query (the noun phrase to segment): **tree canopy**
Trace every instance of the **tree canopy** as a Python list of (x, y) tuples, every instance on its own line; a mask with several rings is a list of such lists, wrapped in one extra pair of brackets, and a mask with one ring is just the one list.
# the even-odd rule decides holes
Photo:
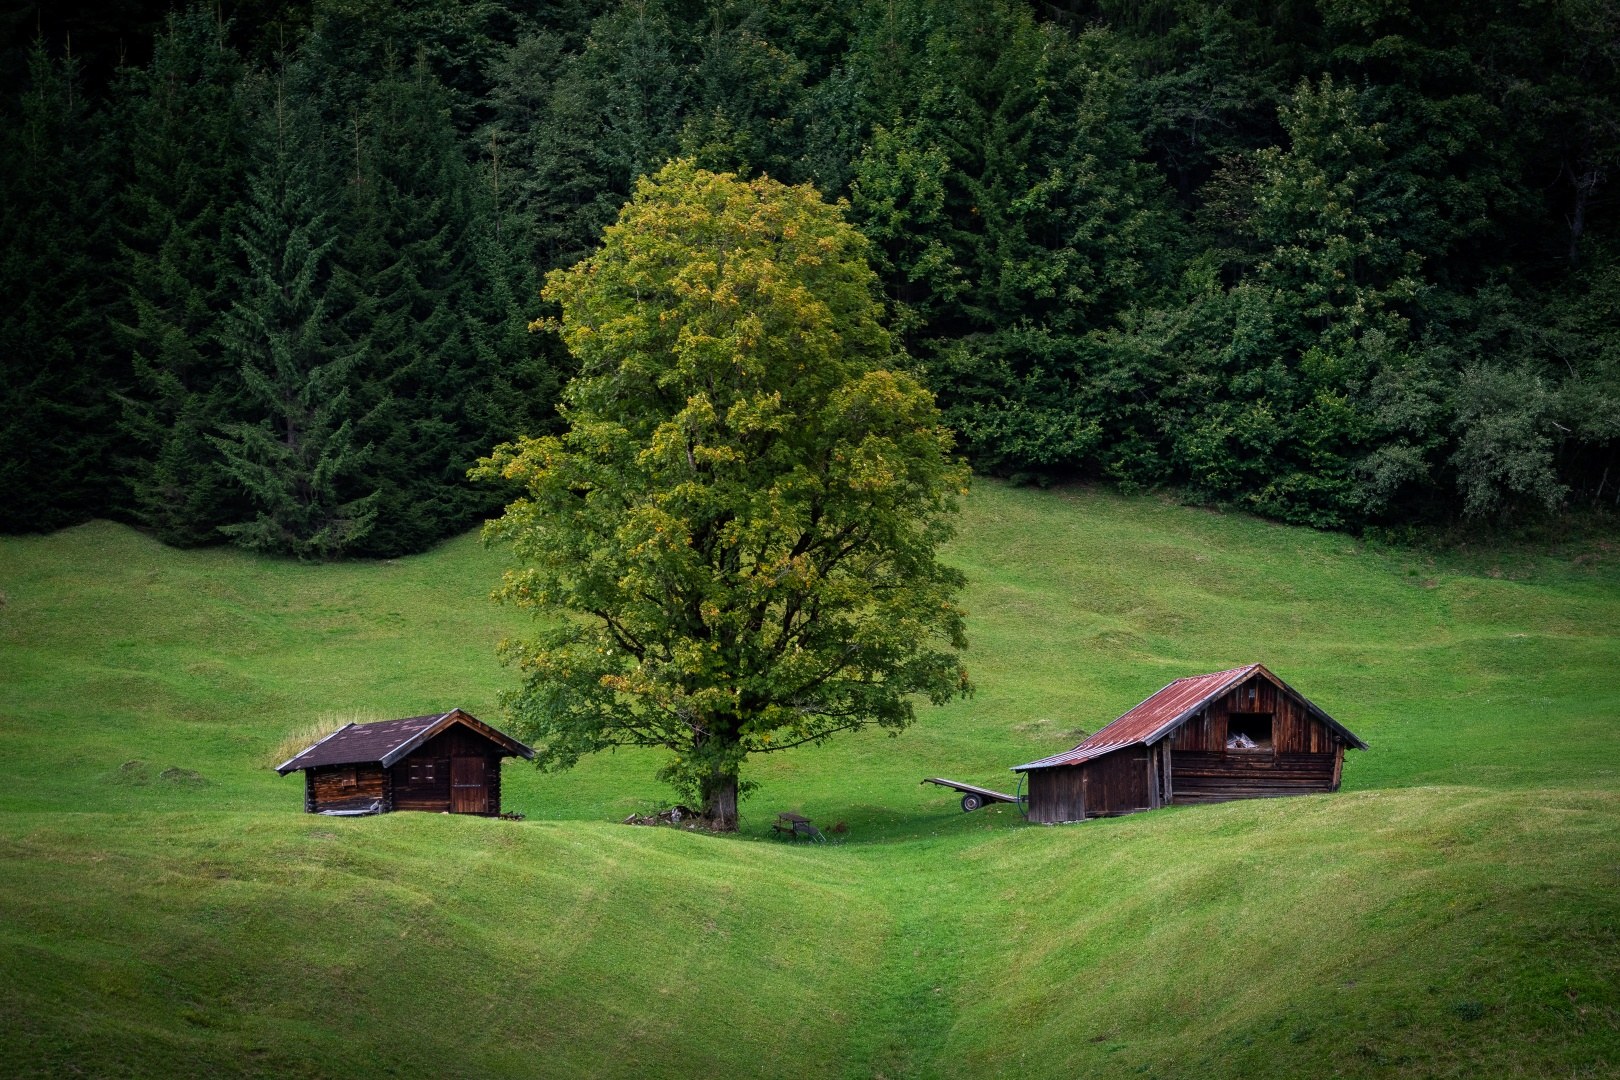
[[(14, 452), (0, 463), (0, 529), (43, 529), (104, 515), (132, 520), (171, 544), (230, 542), (325, 555), (388, 555), (421, 549), (496, 512), (507, 493), (467, 483), (467, 468), (497, 442), (556, 431), (558, 394), (575, 363), (556, 334), (527, 334), (544, 274), (586, 257), (644, 176), (680, 154), (711, 170), (813, 185), (867, 238), (891, 328), (976, 470), (1021, 481), (1105, 480), (1318, 527), (1394, 532), (1620, 518), (1620, 1), (1567, 0), (1469, 5), (1223, 0), (803, 0), (765, 5), (737, 0), (302, 0), (202, 6), (131, 0), (94, 15), (53, 4), (0, 24), (0, 115), (8, 168), (0, 180), (0, 272), (12, 303), (0, 313), (0, 423)], [(370, 524), (315, 536), (322, 518), (279, 511), (318, 455), (242, 453), (269, 414), (241, 353), (240, 307), (266, 286), (248, 251), (265, 208), (255, 184), (282, 133), (263, 122), (264, 86), (279, 82), (302, 128), (297, 231), (336, 239), (317, 261), (322, 323), (280, 393), (324, 400), (342, 393), (350, 450), (324, 505), (377, 495)]]
[(541, 616), (537, 637), (505, 646), (524, 683), (505, 703), (523, 734), (537, 743), (541, 766), (567, 768), (585, 754), (616, 746), (661, 747), (671, 754), (661, 773), (723, 829), (735, 827), (741, 765), (749, 755), (789, 749), (869, 725), (898, 731), (912, 722), (918, 694), (938, 704), (971, 688), (956, 651), (966, 646), (957, 595), (963, 576), (937, 559), (968, 477), (928, 390), (911, 374), (884, 325), (866, 239), (812, 188), (707, 171), (684, 159), (643, 180), (593, 255), (548, 277), (544, 296), (561, 308), (557, 329), (580, 368), (562, 394), (566, 432), (501, 445), (476, 473), (520, 484), (524, 493), (485, 534), (510, 543), (520, 566), (507, 574), (498, 595)]

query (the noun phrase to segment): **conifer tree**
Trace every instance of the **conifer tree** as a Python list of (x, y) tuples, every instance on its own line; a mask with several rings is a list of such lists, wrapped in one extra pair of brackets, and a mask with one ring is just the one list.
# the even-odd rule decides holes
[(376, 524), (364, 547), (382, 555), (414, 550), (474, 521), (488, 499), (464, 480), (489, 431), (472, 429), (469, 401), (493, 373), (482, 367), (467, 315), (490, 302), (477, 294), (475, 244), (479, 227), (476, 182), (450, 124), (447, 96), (421, 63), (412, 72), (392, 72), (374, 85), (354, 123), (353, 159), (349, 162), (339, 271), (342, 347), (355, 358), (364, 438), (375, 447), (365, 474), (379, 492)]
[[(529, 328), (541, 303), (539, 267), (520, 258), (493, 229), (485, 215), (474, 243), (473, 280), (477, 301), (463, 314), (478, 376), (468, 390), (466, 446), (478, 447), (553, 431), (560, 425), (556, 407), (562, 387), (572, 368), (571, 358), (554, 335), (535, 334)], [(477, 495), (479, 513), (485, 513), (485, 495)]]
[(130, 159), (130, 177), (120, 193), (118, 217), (128, 309), (120, 329), (133, 366), (133, 385), (122, 401), (121, 430), (134, 516), (166, 542), (188, 546), (218, 539), (218, 527), (242, 516), (241, 496), (207, 435), (228, 422), (242, 390), (235, 363), (223, 352), (222, 318), (229, 309), (228, 285), (236, 207), (246, 163), (246, 121), (240, 89), (243, 65), (211, 12), (195, 9), (172, 17), (157, 40), (150, 66), (128, 73), (117, 90), (116, 116)]
[(49, 530), (109, 511), (113, 503), (109, 464), (113, 417), (110, 389), (121, 381), (107, 327), (113, 298), (104, 269), (110, 260), (106, 229), (110, 166), (72, 57), (56, 61), (37, 41), (28, 56), (28, 88), (0, 116), (0, 291), (0, 481), (0, 529), (7, 531)]
[(359, 494), (355, 477), (367, 454), (356, 446), (350, 408), (350, 384), (357, 356), (332, 349), (327, 326), (330, 254), (336, 240), (324, 179), (316, 118), (308, 98), (292, 93), (285, 72), (264, 97), (255, 131), (255, 156), (237, 239), (242, 259), (230, 286), (237, 296), (224, 332), (226, 353), (239, 363), (245, 392), (243, 416), (211, 440), (223, 455), (227, 471), (242, 486), (255, 511), (254, 519), (224, 526), (221, 531), (242, 547), (306, 557), (332, 557), (352, 548), (372, 528), (378, 493)]
[(871, 12), (852, 57), (877, 110), (873, 134), (856, 163), (852, 199), (855, 221), (878, 246), (880, 269), (912, 343), (924, 357), (945, 413), (980, 466), (1016, 477), (1079, 470), (1101, 452), (1109, 402), (1088, 388), (1101, 364), (1084, 336), (1111, 328), (1124, 311), (1164, 286), (1177, 229), (1164, 182), (1136, 158), (1141, 150), (1125, 119), (1120, 66), (1106, 34), (1076, 38), (1037, 20), (1017, 4), (894, 4)]
[(677, 150), (686, 90), (682, 61), (676, 50), (685, 39), (663, 3), (654, 0), (632, 0), (596, 20), (583, 48), (558, 65), (543, 130), (535, 137), (526, 190), (542, 264), (547, 269), (570, 264), (584, 256), (627, 198), (637, 177), (657, 168)]
[(1412, 422), (1432, 414), (1426, 358), (1413, 339), (1408, 312), (1424, 288), (1417, 255), (1406, 247), (1399, 228), (1415, 182), (1389, 162), (1379, 126), (1365, 118), (1359, 93), (1326, 77), (1317, 83), (1302, 82), (1280, 115), (1291, 145), (1260, 150), (1245, 166), (1247, 180), (1234, 184), (1236, 213), (1256, 247), (1257, 265), (1231, 289), (1206, 288), (1193, 303), (1208, 320), (1188, 366), (1198, 373), (1192, 413), (1172, 427), (1176, 453), (1197, 490), (1279, 518), (1319, 526), (1338, 526), (1391, 497), (1402, 485), (1423, 478), (1432, 449)]
[(791, 50), (798, 43), (772, 38), (769, 14), (757, 5), (725, 3), (713, 5), (708, 31), (701, 37), (692, 71), (693, 99), (681, 136), (683, 152), (707, 166), (769, 175), (785, 182), (796, 181), (802, 137), (799, 124), (804, 114), (806, 66)]

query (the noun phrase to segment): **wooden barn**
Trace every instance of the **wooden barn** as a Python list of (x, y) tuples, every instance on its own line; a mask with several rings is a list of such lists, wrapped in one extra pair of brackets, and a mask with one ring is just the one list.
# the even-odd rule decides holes
[(509, 756), (533, 758), (534, 750), (458, 708), (446, 713), (345, 726), (276, 768), (280, 775), (301, 770), (305, 773), (305, 812), (348, 814), (408, 810), (489, 815), (500, 814), (500, 776), (502, 759)]
[(1028, 777), (1028, 820), (1041, 823), (1061, 823), (1159, 808), (1166, 805), (1337, 791), (1346, 748), (1367, 749), (1364, 742), (1260, 664), (1176, 680), (1066, 752), (1013, 768)]

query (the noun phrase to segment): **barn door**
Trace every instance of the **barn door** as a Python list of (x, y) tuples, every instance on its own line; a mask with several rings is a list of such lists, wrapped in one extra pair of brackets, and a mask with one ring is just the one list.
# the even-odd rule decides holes
[(456, 757), (452, 759), (451, 776), (451, 813), (483, 814), (488, 812), (487, 760), (482, 757)]

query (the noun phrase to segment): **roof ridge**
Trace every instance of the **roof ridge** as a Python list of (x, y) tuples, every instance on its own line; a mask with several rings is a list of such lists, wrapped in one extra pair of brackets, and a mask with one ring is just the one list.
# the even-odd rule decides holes
[[(1174, 679), (1112, 720), (1070, 749), (1013, 768), (1018, 771), (1050, 764), (1059, 764), (1061, 759), (1080, 754), (1086, 758), (1098, 756), (1103, 752), (1137, 744), (1150, 745), (1185, 721), (1198, 709), (1236, 684), (1260, 671), (1270, 673), (1259, 660), (1238, 666)], [(1197, 697), (1185, 701), (1177, 700), (1177, 688), (1187, 684), (1205, 684), (1197, 691)], [(1169, 708), (1176, 710), (1166, 719), (1154, 713)], [(1308, 701), (1290, 687), (1291, 692)], [(1282, 682), (1272, 674), (1273, 681)]]
[(278, 768), (282, 775), (293, 769), (338, 764), (376, 762), (387, 768), (428, 740), (459, 725), (499, 746), (503, 756), (515, 755), (533, 759), (534, 750), (497, 728), (482, 721), (458, 706), (447, 711), (359, 724), (351, 722), (326, 738), (333, 740), (330, 745), (318, 750), (327, 740), (310, 747)]

